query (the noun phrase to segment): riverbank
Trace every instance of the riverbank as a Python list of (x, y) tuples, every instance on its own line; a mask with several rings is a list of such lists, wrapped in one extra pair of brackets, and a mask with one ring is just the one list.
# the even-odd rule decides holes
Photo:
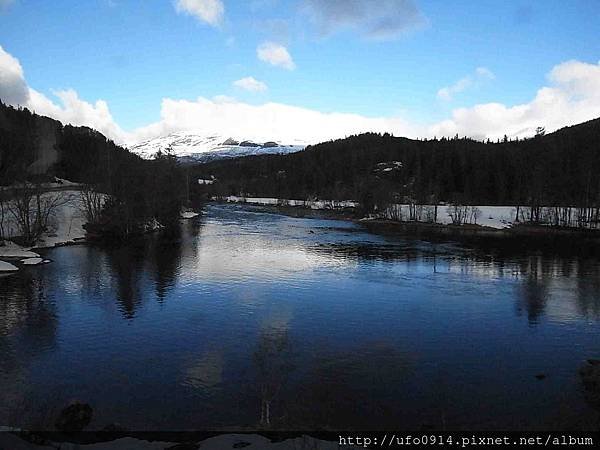
[(555, 251), (571, 253), (594, 253), (600, 246), (600, 230), (577, 229), (525, 224), (518, 224), (502, 229), (470, 224), (462, 225), (426, 223), (420, 222), (400, 222), (389, 220), (374, 219), (359, 221), (369, 232), (382, 235), (407, 237), (431, 241), (455, 241), (479, 247), (493, 247), (512, 250), (519, 249), (524, 250)]
[[(88, 232), (85, 228), (86, 220), (83, 202), (79, 185), (62, 180), (65, 185), (46, 185), (47, 191), (60, 195), (59, 205), (53, 210), (47, 231), (42, 234), (33, 246), (25, 246), (19, 245), (19, 228), (14, 219), (5, 213), (5, 218), (2, 224), (6, 238), (3, 242), (0, 238), (0, 273), (15, 273), (21, 265), (36, 265), (51, 262), (41, 256), (40, 251), (58, 247), (87, 244), (89, 240)], [(196, 217), (200, 214), (193, 211), (181, 211), (180, 220), (188, 220)], [(149, 233), (163, 228), (155, 220), (149, 228)]]
[(412, 221), (401, 221), (377, 218), (357, 218), (355, 208), (350, 206), (350, 202), (336, 202), (325, 200), (306, 203), (301, 201), (263, 198), (228, 197), (214, 202), (223, 204), (234, 203), (248, 205), (259, 210), (301, 218), (315, 218), (353, 221), (374, 234), (403, 237), (413, 239), (444, 242), (459, 242), (478, 247), (508, 249), (512, 250), (547, 251), (574, 254), (595, 252), (600, 245), (600, 230), (558, 227), (546, 225), (533, 225), (525, 223), (514, 223), (509, 220), (514, 215), (513, 208), (500, 206), (479, 206), (480, 218), (477, 224), (454, 225), (443, 207), (439, 208), (439, 223)]

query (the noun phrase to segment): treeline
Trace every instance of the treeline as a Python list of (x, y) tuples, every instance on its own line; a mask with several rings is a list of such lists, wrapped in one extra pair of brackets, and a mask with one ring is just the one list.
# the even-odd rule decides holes
[(268, 155), (213, 162), (194, 167), (194, 173), (199, 178), (217, 177), (218, 182), (213, 185), (211, 195), (233, 195), (304, 199), (308, 198), (349, 199), (358, 200), (367, 211), (384, 204), (397, 203), (424, 205), (443, 202), (470, 205), (512, 205), (518, 208), (521, 219), (536, 222), (554, 220), (556, 225), (567, 225), (567, 221), (598, 221), (600, 201), (600, 123), (598, 119), (545, 135), (542, 128), (534, 138), (519, 140), (504, 139), (497, 142), (483, 142), (460, 137), (423, 140), (415, 140), (371, 133), (364, 134), (308, 147), (305, 151), (288, 155)]
[(60, 122), (34, 114), (26, 109), (16, 109), (0, 103), (0, 185), (16, 187), (11, 190), (3, 189), (3, 196), (14, 196), (46, 181), (52, 181), (56, 177), (83, 184), (82, 199), (89, 222), (89, 231), (101, 236), (123, 237), (144, 231), (157, 222), (164, 225), (176, 222), (185, 198), (185, 177), (175, 158), (169, 155), (158, 155), (154, 160), (145, 160), (112, 142), (99, 132), (86, 127), (63, 126)]

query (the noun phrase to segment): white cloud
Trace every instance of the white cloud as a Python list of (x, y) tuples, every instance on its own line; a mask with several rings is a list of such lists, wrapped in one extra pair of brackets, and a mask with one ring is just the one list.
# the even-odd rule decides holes
[(268, 89), (267, 85), (263, 82), (256, 79), (250, 76), (234, 81), (233, 85), (242, 89), (252, 92), (263, 92)]
[(125, 133), (115, 122), (105, 101), (99, 100), (92, 104), (79, 98), (78, 94), (73, 90), (58, 91), (54, 93), (59, 102), (59, 105), (41, 93), (31, 88), (27, 85), (21, 65), (19, 61), (0, 47), (0, 98), (3, 102), (16, 106), (26, 107), (42, 115), (48, 116), (60, 121), (64, 124), (71, 124), (81, 126), (88, 126), (121, 143), (125, 138)]
[(447, 101), (453, 100), (454, 95), (476, 86), (487, 80), (492, 80), (496, 77), (490, 70), (484, 67), (478, 67), (473, 75), (469, 75), (460, 79), (455, 83), (453, 85), (441, 88), (437, 93), (438, 98)]
[(223, 21), (225, 10), (222, 0), (176, 0), (175, 6), (177, 13), (185, 13), (194, 16), (199, 20), (213, 26), (219, 26)]
[(495, 75), (492, 71), (485, 67), (478, 67), (475, 72), (478, 77), (490, 79), (495, 79)]
[(209, 99), (200, 97), (194, 101), (170, 99), (164, 99), (161, 108), (161, 121), (137, 130), (131, 135), (132, 141), (139, 141), (174, 132), (193, 130), (199, 132), (216, 133), (260, 141), (264, 139), (274, 140), (284, 143), (290, 143), (295, 140), (313, 143), (367, 131), (394, 131), (398, 134), (407, 134), (414, 135), (414, 130), (400, 118), (368, 118), (357, 114), (339, 113), (325, 113), (309, 109), (277, 103), (267, 103), (260, 105), (252, 105), (232, 99)]
[(294, 70), (296, 66), (290, 54), (285, 46), (272, 42), (264, 42), (257, 47), (257, 55), (259, 59), (272, 65), (281, 67), (290, 70)]
[(24, 78), (23, 70), (18, 60), (8, 53), (0, 46), (0, 99), (5, 103), (13, 105), (21, 105), (26, 103), (29, 97), (28, 87)]
[(57, 104), (47, 97), (33, 89), (29, 88), (29, 100), (25, 106), (39, 114), (48, 116), (60, 121), (64, 124), (70, 124), (78, 126), (87, 126), (96, 129), (108, 137), (118, 142), (122, 142), (125, 138), (126, 134), (115, 122), (109, 110), (108, 104), (102, 100), (98, 100), (93, 104), (79, 98), (78, 93), (71, 89), (53, 92), (61, 104)]
[(576, 61), (568, 61), (555, 66), (548, 75), (548, 86), (540, 88), (530, 102), (512, 106), (496, 103), (479, 104), (472, 107), (455, 109), (450, 118), (434, 124), (424, 125), (408, 121), (401, 117), (368, 117), (357, 114), (332, 112), (328, 113), (279, 103), (267, 103), (260, 105), (250, 105), (229, 97), (219, 96), (209, 99), (203, 97), (193, 100), (164, 98), (161, 105), (161, 117), (159, 121), (129, 132), (123, 131), (111, 115), (108, 104), (101, 100), (91, 103), (81, 99), (74, 90), (55, 92), (57, 102), (27, 86), (21, 65), (17, 59), (0, 48), (0, 91), (3, 101), (27, 107), (40, 114), (47, 115), (63, 122), (95, 128), (119, 143), (134, 143), (178, 131), (216, 133), (259, 140), (266, 139), (288, 143), (297, 140), (313, 143), (367, 131), (390, 132), (397, 136), (417, 137), (448, 136), (458, 135), (494, 139), (506, 134), (510, 136), (533, 136), (536, 126), (543, 126), (549, 131), (600, 117), (600, 65)]
[(548, 75), (551, 86), (540, 88), (535, 96), (530, 102), (518, 105), (509, 106), (499, 103), (480, 104), (473, 107), (453, 110), (451, 118), (429, 127), (429, 135), (450, 136), (457, 133), (478, 138), (499, 138), (506, 134), (511, 137), (531, 136), (537, 126), (543, 126), (549, 131), (600, 117), (600, 64), (591, 64), (578, 61), (568, 61), (555, 66)]
[(329, 35), (341, 30), (348, 29), (355, 30), (369, 38), (380, 40), (394, 39), (409, 31), (424, 25), (427, 21), (412, 0), (303, 0), (302, 7), (316, 27), (320, 35)]

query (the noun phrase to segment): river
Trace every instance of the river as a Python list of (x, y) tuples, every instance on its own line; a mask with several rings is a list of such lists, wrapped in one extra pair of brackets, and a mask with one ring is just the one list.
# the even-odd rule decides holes
[(257, 207), (234, 205), (208, 205), (200, 217), (183, 222), (180, 232), (159, 235), (115, 249), (86, 246), (60, 247), (43, 252), (52, 264), (23, 268), (16, 274), (0, 278), (0, 425), (50, 430), (60, 409), (75, 400), (90, 404), (95, 412), (89, 430), (116, 423), (131, 430), (189, 430), (257, 428), (302, 429), (591, 429), (598, 428), (599, 412), (587, 403), (577, 371), (586, 359), (600, 357), (600, 259), (484, 251), (453, 243), (437, 243), (373, 235), (351, 221), (283, 216)]

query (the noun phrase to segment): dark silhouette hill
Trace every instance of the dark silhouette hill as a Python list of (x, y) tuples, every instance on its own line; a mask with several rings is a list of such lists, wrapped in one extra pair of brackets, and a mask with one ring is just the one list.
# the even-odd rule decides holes
[(239, 195), (301, 199), (314, 197), (363, 200), (370, 196), (382, 200), (386, 198), (398, 201), (414, 201), (423, 203), (435, 201), (459, 201), (472, 204), (503, 205), (546, 205), (597, 206), (600, 198), (600, 118), (565, 128), (545, 135), (541, 128), (537, 136), (528, 139), (489, 141), (483, 142), (461, 137), (421, 140), (415, 140), (383, 134), (370, 133), (353, 136), (308, 147), (305, 151), (287, 155), (268, 155), (213, 162), (198, 166), (194, 170), (199, 179), (213, 175), (220, 181), (213, 186), (215, 195)]

